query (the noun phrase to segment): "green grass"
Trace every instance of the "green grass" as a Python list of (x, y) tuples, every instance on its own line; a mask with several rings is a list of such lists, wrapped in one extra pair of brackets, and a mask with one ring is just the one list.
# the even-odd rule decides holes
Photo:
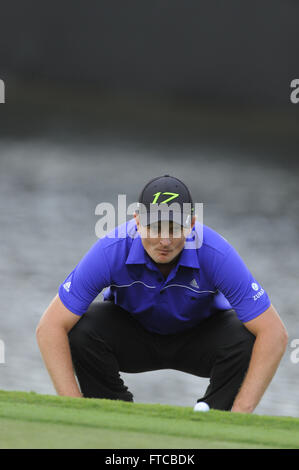
[(263, 448), (279, 449), (290, 448), (299, 448), (299, 418), (277, 417), (241, 414), (212, 410), (208, 413), (194, 413), (191, 408), (175, 406), (130, 403), (118, 401), (74, 398), (43, 395), (33, 393), (0, 391), (0, 448), (33, 448), (56, 449), (60, 448), (145, 449), (157, 449), (252, 448), (258, 449)]

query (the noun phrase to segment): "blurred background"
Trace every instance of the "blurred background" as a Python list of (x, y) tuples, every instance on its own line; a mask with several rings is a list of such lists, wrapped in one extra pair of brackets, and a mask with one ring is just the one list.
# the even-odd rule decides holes
[[(291, 80), (299, 78), (298, 3), (294, 0), (259, 2), (176, 0), (142, 1), (132, 0), (41, 2), (12, 0), (1, 5), (0, 56), (0, 78), (5, 82), (5, 104), (0, 104), (0, 285), (1, 293), (0, 338), (5, 344), (5, 363), (0, 365), (0, 389), (21, 390), (50, 394), (55, 393), (40, 356), (35, 337), (35, 329), (42, 314), (56, 294), (59, 285), (97, 239), (95, 233), (95, 207), (101, 202), (117, 203), (117, 194), (126, 194), (128, 204), (136, 201), (141, 188), (150, 178), (165, 173), (177, 176), (189, 186), (195, 201), (204, 203), (204, 222), (224, 236), (238, 251), (252, 272), (267, 292), (289, 331), (289, 346), (279, 369), (256, 411), (260, 414), (299, 416), (298, 395), (299, 364), (291, 362), (291, 341), (299, 336), (298, 312), (299, 298), (299, 216), (298, 158), (299, 142), (299, 106), (290, 102)], [(192, 406), (208, 385), (208, 380), (173, 371), (167, 370), (134, 375), (122, 374), (137, 402), (163, 403)]]

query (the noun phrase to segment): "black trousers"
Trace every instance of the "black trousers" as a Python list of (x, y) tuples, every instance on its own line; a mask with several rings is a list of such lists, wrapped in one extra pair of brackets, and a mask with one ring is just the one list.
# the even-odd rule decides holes
[(93, 302), (86, 313), (77, 323), (69, 333), (69, 340), (74, 368), (83, 396), (91, 398), (103, 398), (133, 401), (133, 397), (120, 376), (120, 372), (135, 373), (164, 369), (172, 369), (211, 379), (205, 395), (197, 400), (207, 402), (211, 408), (222, 410), (230, 410), (247, 371), (255, 338), (238, 319), (234, 310), (218, 311), (195, 327), (181, 333), (169, 335), (161, 335), (147, 331), (129, 313), (112, 302)]

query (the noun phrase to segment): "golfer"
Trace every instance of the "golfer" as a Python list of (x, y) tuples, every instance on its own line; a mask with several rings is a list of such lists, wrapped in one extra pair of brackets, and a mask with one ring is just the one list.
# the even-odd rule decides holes
[[(192, 198), (186, 185), (175, 177), (164, 175), (149, 181), (141, 192), (137, 209), (132, 219), (122, 226), (116, 227), (113, 233), (98, 240), (61, 284), (57, 294), (43, 315), (36, 330), (37, 341), (44, 361), (58, 395), (133, 401), (133, 396), (122, 380), (120, 372), (137, 373), (162, 369), (172, 369), (210, 379), (205, 395), (194, 400), (205, 402), (213, 409), (250, 413), (255, 409), (276, 371), (287, 345), (287, 332), (267, 293), (251, 273), (234, 248), (217, 232), (196, 220)], [(126, 228), (125, 236), (119, 236), (119, 228)], [(175, 204), (176, 210), (160, 210)], [(104, 290), (102, 302), (95, 298)]]

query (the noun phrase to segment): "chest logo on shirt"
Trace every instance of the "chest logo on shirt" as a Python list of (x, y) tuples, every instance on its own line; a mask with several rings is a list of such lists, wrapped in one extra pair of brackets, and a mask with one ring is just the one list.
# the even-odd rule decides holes
[(199, 288), (199, 286), (195, 278), (194, 277), (190, 283), (190, 285), (196, 288)]

